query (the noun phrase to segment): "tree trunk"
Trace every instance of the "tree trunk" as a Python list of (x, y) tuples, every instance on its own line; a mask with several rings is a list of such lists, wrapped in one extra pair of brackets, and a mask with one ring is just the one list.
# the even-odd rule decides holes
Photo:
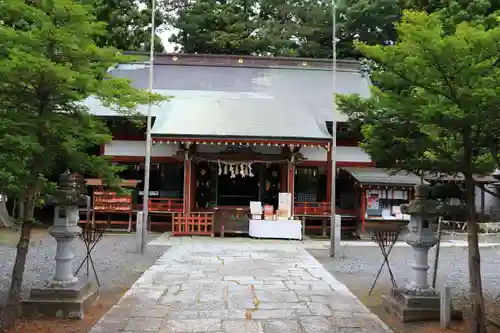
[(25, 204), (23, 200), (19, 200), (19, 209), (18, 216), (22, 218), (24, 218), (25, 212)]
[(475, 184), (472, 173), (464, 174), (465, 178), (467, 212), (467, 229), (468, 249), (469, 271), (470, 293), (470, 298), (472, 314), (471, 319), (471, 333), (486, 333), (487, 331), (485, 317), (484, 300), (482, 290), (480, 253), (478, 243), (478, 227), (476, 222), (474, 190)]
[(18, 200), (19, 199), (15, 198), (12, 206), (11, 215), (15, 220), (16, 218), (16, 212), (17, 214), (16, 208), (17, 210), (17, 204)]
[(29, 196), (24, 207), (23, 223), (21, 229), (21, 233), (19, 241), (17, 245), (17, 251), (12, 275), (10, 288), (6, 305), (0, 317), (0, 332), (3, 332), (12, 327), (19, 314), (19, 309), (21, 290), (22, 287), (26, 260), (28, 254), (30, 241), (31, 231), (33, 225), (34, 205), (34, 200), (32, 196)]

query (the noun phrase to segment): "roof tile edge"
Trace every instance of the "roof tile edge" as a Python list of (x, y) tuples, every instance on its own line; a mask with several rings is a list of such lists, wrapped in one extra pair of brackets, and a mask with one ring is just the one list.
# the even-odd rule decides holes
[[(155, 55), (155, 64), (166, 65), (182, 65), (205, 66), (234, 67), (282, 68), (295, 69), (310, 69), (333, 70), (333, 59), (327, 59), (300, 58), (292, 57), (277, 57), (259, 56), (237, 55), (211, 54), (196, 54), (174, 53), (160, 53)], [(345, 71), (360, 71), (361, 67), (359, 61), (353, 60), (347, 60), (337, 59), (337, 64), (338, 70)], [(150, 55), (142, 52), (124, 52), (124, 54), (131, 55), (144, 56), (146, 60)]]

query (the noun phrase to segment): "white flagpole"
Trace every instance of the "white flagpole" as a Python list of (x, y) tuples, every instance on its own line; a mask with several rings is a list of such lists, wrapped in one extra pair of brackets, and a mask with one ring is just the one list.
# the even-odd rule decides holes
[[(334, 258), (337, 250), (336, 246), (336, 238), (341, 236), (336, 234), (335, 218), (336, 212), (336, 164), (336, 132), (337, 127), (336, 114), (336, 99), (334, 95), (333, 99), (332, 114), (332, 143), (330, 152), (331, 154), (332, 171), (331, 188), (331, 210), (330, 233), (330, 256)], [(333, 90), (334, 94), (336, 90), (337, 63), (336, 44), (337, 43), (336, 36), (336, 18), (337, 0), (333, 0), (333, 79)]]
[[(141, 253), (145, 252), (148, 230), (148, 216), (149, 192), (150, 178), (151, 156), (151, 152), (152, 140), (151, 135), (152, 113), (152, 104), (151, 99), (148, 104), (147, 117), (146, 140), (145, 165), (144, 183), (143, 190), (143, 221), (142, 226), (141, 249)], [(155, 19), (156, 1), (152, 0), (151, 15), (152, 13), (151, 26), (150, 55), (149, 56), (149, 93), (153, 93), (154, 65), (155, 30)]]

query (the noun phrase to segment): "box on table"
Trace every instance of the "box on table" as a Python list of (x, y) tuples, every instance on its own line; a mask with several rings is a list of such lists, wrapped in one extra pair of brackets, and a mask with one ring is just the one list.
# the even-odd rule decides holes
[(279, 193), (278, 202), (278, 214), (277, 214), (279, 219), (288, 219), (291, 217), (292, 213), (292, 197), (291, 193)]
[(264, 219), (267, 220), (273, 220), (274, 212), (274, 206), (270, 205), (264, 205)]

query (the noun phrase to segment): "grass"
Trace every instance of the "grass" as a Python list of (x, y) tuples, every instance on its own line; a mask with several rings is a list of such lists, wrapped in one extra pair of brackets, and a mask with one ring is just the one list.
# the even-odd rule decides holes
[(17, 243), (19, 239), (19, 232), (13, 229), (10, 229), (0, 228), (0, 245), (15, 246)]
[[(11, 246), (16, 246), (19, 240), (20, 232), (19, 230), (13, 229), (0, 228), (0, 245)], [(48, 233), (46, 227), (41, 226), (33, 228), (31, 232), (31, 241), (35, 241), (41, 238), (41, 237), (45, 237)]]

